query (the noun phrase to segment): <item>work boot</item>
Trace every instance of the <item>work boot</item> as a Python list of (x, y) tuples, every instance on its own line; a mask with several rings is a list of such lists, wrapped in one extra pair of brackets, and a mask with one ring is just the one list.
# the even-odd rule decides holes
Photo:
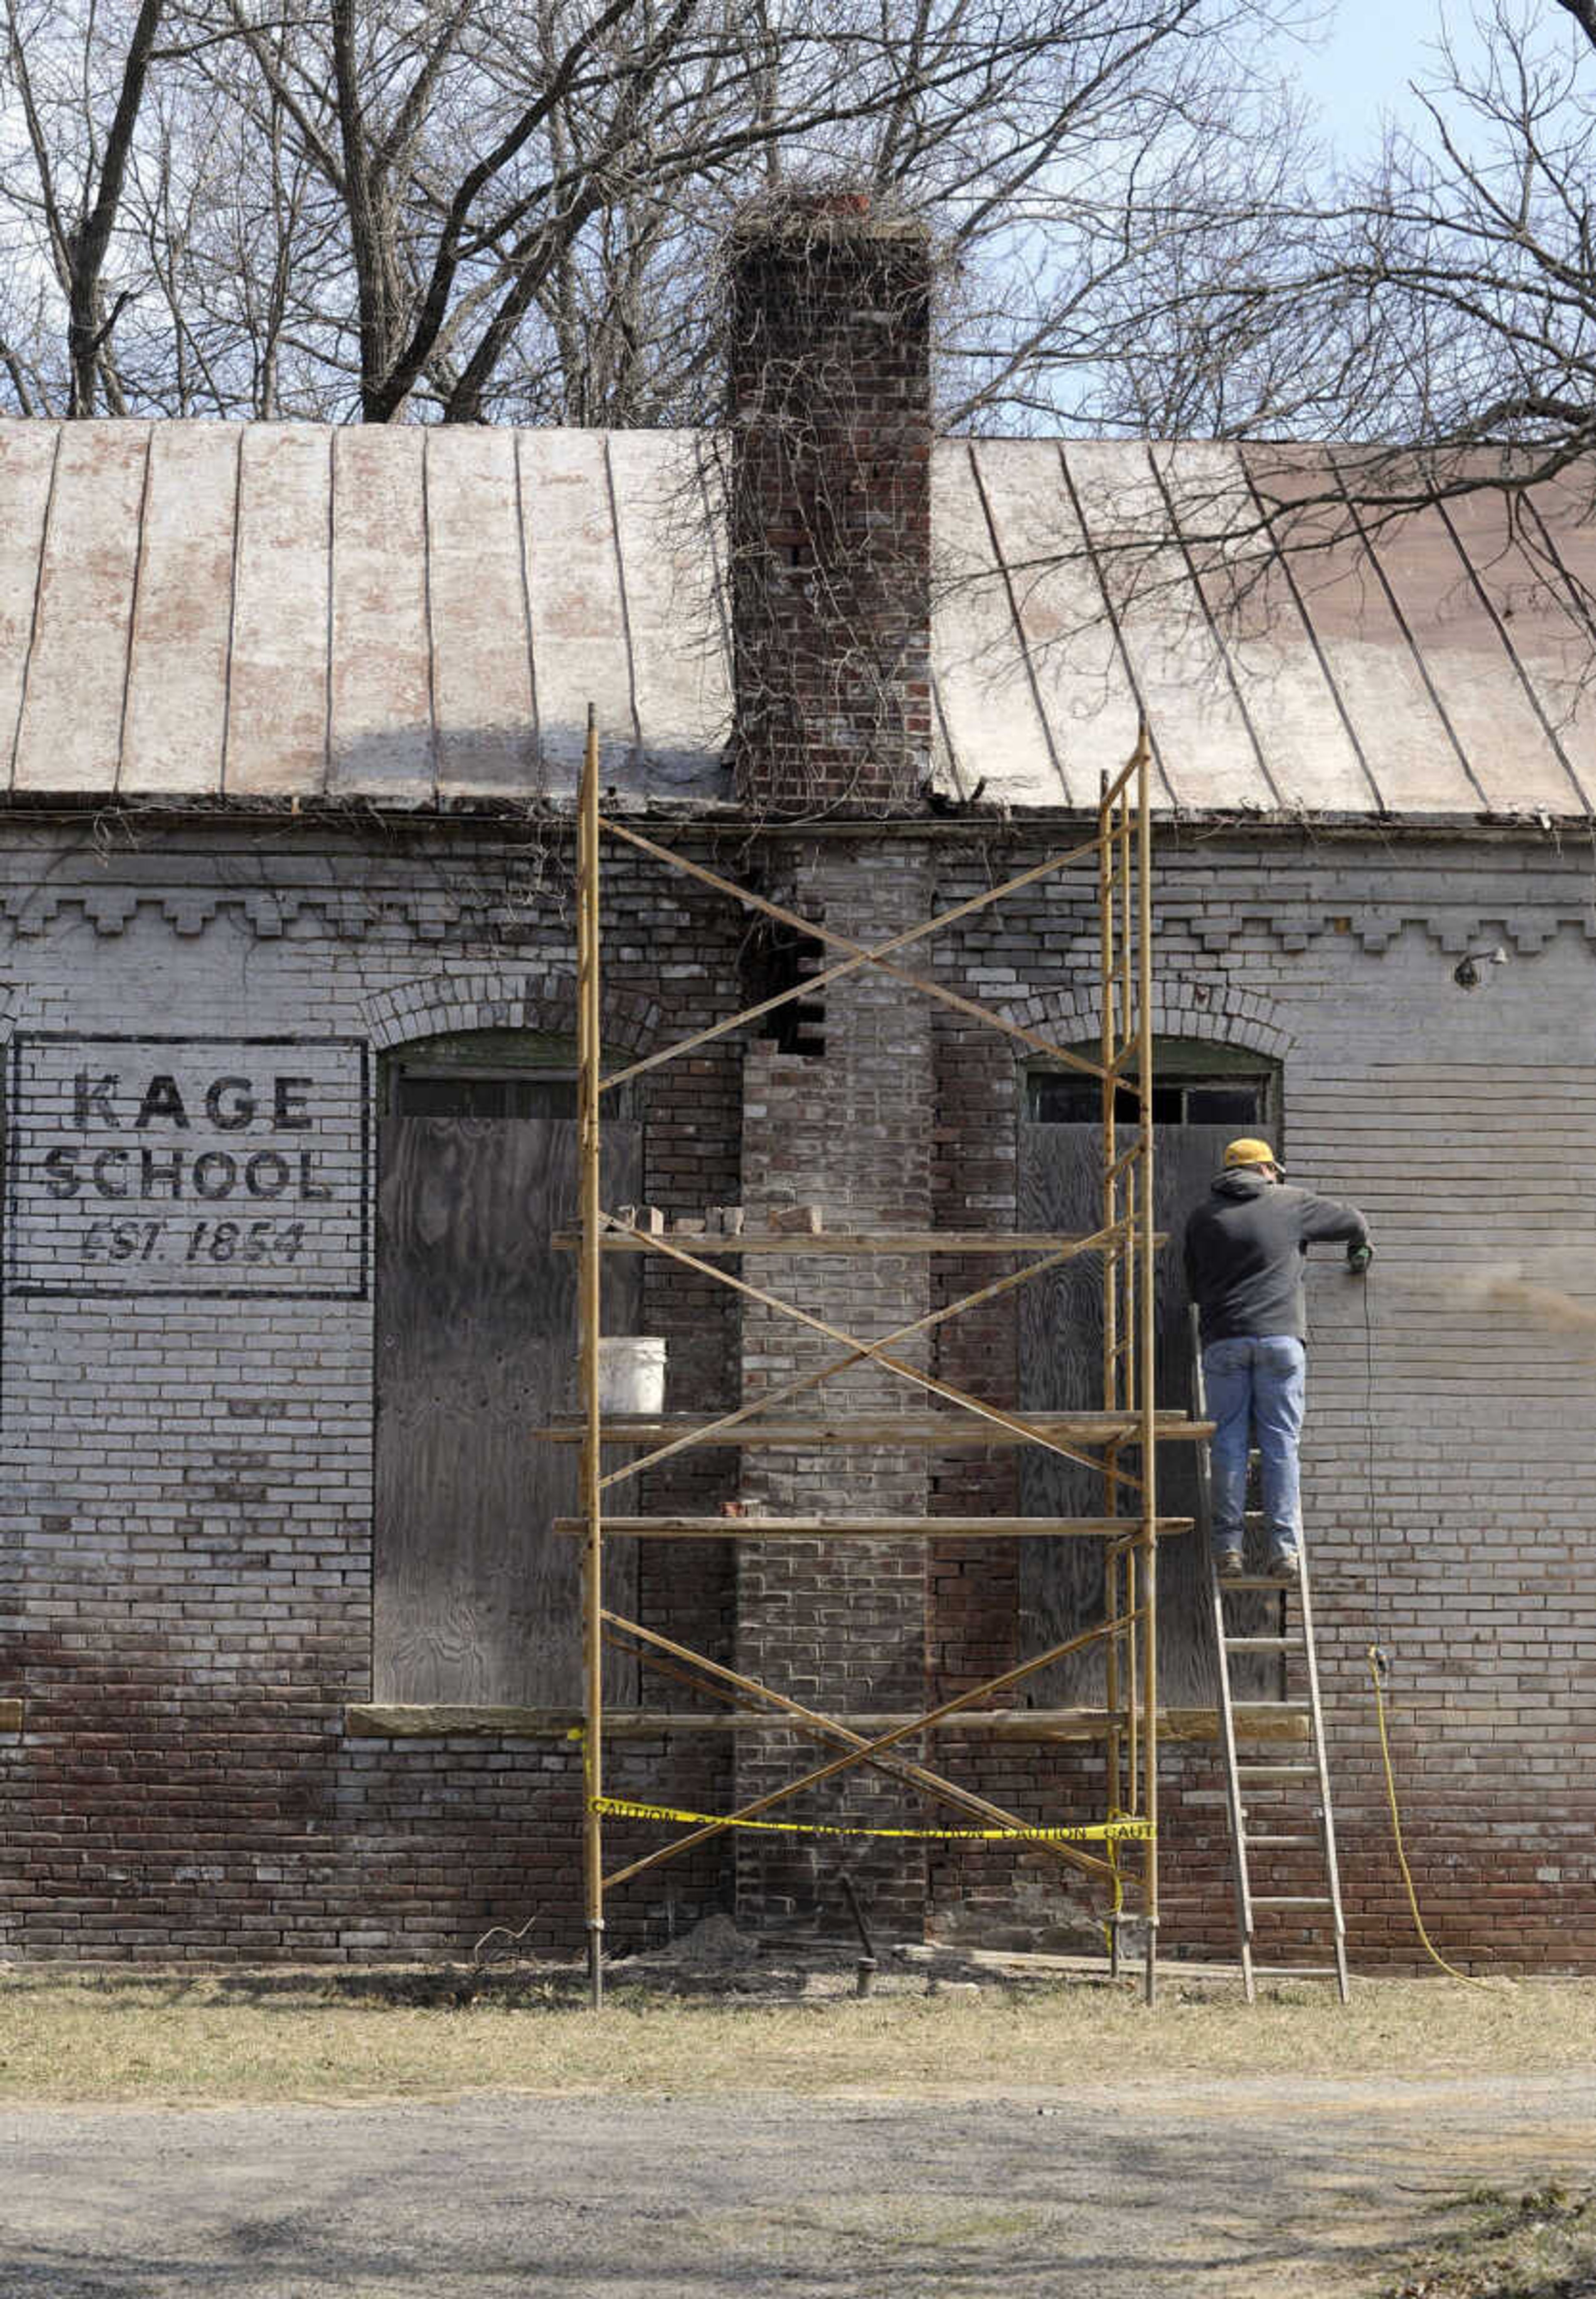
[(1227, 1548), (1215, 1552), (1214, 1564), (1216, 1572), (1220, 1579), (1234, 1579), (1241, 1576), (1243, 1569), (1243, 1553), (1237, 1548)]
[(1267, 1572), (1272, 1577), (1288, 1577), (1296, 1574), (1299, 1564), (1299, 1551), (1294, 1546), (1288, 1547), (1281, 1546), (1272, 1549), (1268, 1558)]

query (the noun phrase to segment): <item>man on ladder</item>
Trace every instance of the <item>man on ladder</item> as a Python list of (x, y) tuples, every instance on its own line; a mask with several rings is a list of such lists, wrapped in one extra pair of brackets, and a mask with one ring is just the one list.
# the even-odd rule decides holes
[(1284, 1183), (1283, 1168), (1266, 1141), (1242, 1138), (1228, 1144), (1209, 1196), (1191, 1216), (1185, 1236), (1187, 1289), (1199, 1311), (1202, 1369), (1209, 1412), (1217, 1424), (1211, 1445), (1212, 1538), (1215, 1568), (1222, 1578), (1242, 1575), (1248, 1456), (1253, 1432), (1261, 1458), (1261, 1496), (1270, 1574), (1295, 1573), (1301, 1542), (1299, 1442), (1305, 1405), (1306, 1337), (1303, 1264), (1309, 1242), (1346, 1241), (1349, 1268), (1361, 1275), (1372, 1257), (1367, 1223), (1359, 1209)]

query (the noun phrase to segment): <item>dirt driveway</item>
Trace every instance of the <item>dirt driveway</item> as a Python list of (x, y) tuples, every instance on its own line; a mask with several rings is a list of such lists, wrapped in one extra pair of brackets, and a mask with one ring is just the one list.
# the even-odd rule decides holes
[(1437, 2203), (1475, 2183), (1507, 2188), (1589, 2171), (1596, 2158), (1596, 2077), (1455, 2080), (1182, 2079), (909, 2104), (858, 2096), (792, 2101), (759, 2094), (686, 2101), (505, 2096), (386, 2106), (7, 2111), (0, 2121), (0, 2291), (5, 2299), (1326, 2299), (1377, 2289), (1395, 2250), (1435, 2232)]

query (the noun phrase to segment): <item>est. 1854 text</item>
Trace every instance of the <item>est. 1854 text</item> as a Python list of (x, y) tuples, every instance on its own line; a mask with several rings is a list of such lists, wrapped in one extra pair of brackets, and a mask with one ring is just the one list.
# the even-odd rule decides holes
[(288, 1265), (296, 1260), (304, 1240), (304, 1223), (259, 1218), (252, 1221), (177, 1221), (157, 1220), (96, 1222), (86, 1233), (81, 1254), (85, 1262), (134, 1263), (195, 1262)]

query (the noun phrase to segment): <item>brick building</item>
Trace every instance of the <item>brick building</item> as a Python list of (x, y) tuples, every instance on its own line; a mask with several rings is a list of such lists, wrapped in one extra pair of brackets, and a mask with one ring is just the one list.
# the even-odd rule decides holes
[[(0, 1003), (8, 1036), (0, 1502), (0, 1951), (19, 1955), (274, 1958), (455, 1955), (495, 1921), (553, 1951), (578, 1943), (578, 1771), (558, 1712), (578, 1699), (575, 1564), (548, 1530), (575, 1490), (568, 1456), (527, 1432), (572, 1399), (573, 1268), (549, 1241), (574, 1207), (571, 793), (587, 701), (597, 703), (611, 809), (841, 932), (877, 939), (1069, 842), (1145, 709), (1158, 745), (1159, 1157), (1174, 1220), (1228, 1133), (1279, 1128), (1294, 1174), (1367, 1208), (1381, 1252), (1366, 1291), (1316, 1263), (1306, 1494), (1353, 1963), (1414, 1956), (1388, 1844), (1363, 1653), (1389, 1647), (1413, 1867), (1437, 1942), (1465, 1961), (1596, 1969), (1589, 1332), (1596, 1301), (1590, 700), (1584, 609), (1596, 546), (1571, 494), (1539, 489), (1511, 534), (1485, 496), (1332, 548), (1257, 546), (1257, 578), (1221, 602), (1199, 577), (1192, 533), (1258, 475), (1239, 450), (931, 439), (923, 242), (850, 215), (741, 247), (732, 419), (719, 436), (131, 424), (0, 425)], [(609, 1189), (678, 1214), (820, 1197), (840, 1226), (1075, 1227), (1089, 1130), (1068, 1078), (951, 1012), (854, 976), (783, 1019), (638, 1080), (611, 1132)], [(641, 1618), (850, 1708), (886, 1709), (1005, 1665), (1092, 1598), (1073, 1562), (969, 1541), (871, 1552), (646, 1543), (621, 1567)], [(638, 1057), (791, 982), (812, 955), (637, 854), (605, 874), (606, 1042)], [(941, 979), (1068, 1044), (1094, 1035), (1093, 887), (1067, 871), (928, 944)], [(1073, 1946), (1084, 1914), (1034, 1855), (936, 1852), (861, 1867), (890, 1929)], [(611, 1908), (619, 1946), (711, 1912), (841, 1931), (835, 1860), (792, 1844), (705, 1851)], [(790, 1345), (717, 1289), (654, 1266), (612, 1280), (606, 1322), (668, 1337), (672, 1405), (733, 1404)], [(1216, 1750), (1172, 1744), (1164, 1764), (1166, 1932), (1172, 1946), (1224, 1943), (1230, 1913)], [(1083, 1402), (1060, 1320), (1091, 1305), (1062, 1288), (944, 1331), (935, 1361), (952, 1379), (1035, 1406)], [(876, 1459), (852, 1505), (953, 1513), (1057, 1505), (1034, 1463), (907, 1450)], [(769, 1775), (771, 1744), (719, 1734), (619, 1743), (611, 1785), (711, 1806)], [(713, 1452), (655, 1473), (651, 1506), (813, 1492), (836, 1460)], [(1010, 1739), (966, 1753), (976, 1777), (1044, 1815), (1101, 1796), (1092, 1750)], [(1168, 1697), (1212, 1702), (1195, 1558), (1169, 1550), (1164, 1581)], [(895, 1319), (966, 1271), (883, 1259), (861, 1318)], [(1183, 1404), (1178, 1303), (1168, 1301), (1164, 1375)], [(618, 1664), (618, 1701), (665, 1705)], [(815, 1262), (815, 1302), (836, 1309), (835, 1265)]]

